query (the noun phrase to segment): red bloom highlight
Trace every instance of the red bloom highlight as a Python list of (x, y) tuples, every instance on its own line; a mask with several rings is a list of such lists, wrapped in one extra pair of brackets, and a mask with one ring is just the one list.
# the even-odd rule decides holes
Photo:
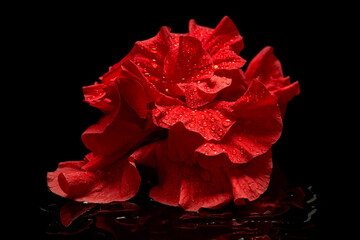
[(233, 22), (225, 16), (215, 28), (200, 26), (193, 19), (189, 23), (189, 32), (184, 34), (172, 33), (169, 27), (162, 27), (156, 36), (147, 40), (136, 42), (129, 54), (100, 78), (101, 82), (84, 88), (85, 101), (102, 111), (104, 115), (97, 124), (89, 127), (82, 135), (82, 140), (91, 153), (82, 161), (60, 163), (57, 170), (48, 174), (48, 183), (50, 190), (59, 195), (79, 201), (101, 203), (126, 200), (135, 196), (138, 190), (141, 177), (135, 166), (145, 165), (156, 170), (160, 183), (151, 189), (150, 197), (161, 203), (173, 206), (179, 206), (187, 210), (197, 210), (201, 208), (218, 208), (232, 201), (239, 205), (257, 199), (268, 187), (272, 170), (271, 146), (279, 139), (283, 126), (282, 122), (288, 102), (299, 93), (299, 83), (290, 83), (290, 77), (284, 77), (280, 62), (273, 53), (273, 48), (267, 46), (251, 60), (245, 72), (241, 69), (246, 62), (239, 55), (244, 46), (243, 39)]

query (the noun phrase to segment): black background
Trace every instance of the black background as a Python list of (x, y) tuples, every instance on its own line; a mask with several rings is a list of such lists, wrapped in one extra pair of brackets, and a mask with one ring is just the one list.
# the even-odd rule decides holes
[(345, 110), (337, 105), (332, 93), (338, 78), (334, 71), (340, 58), (334, 57), (334, 52), (338, 51), (337, 39), (345, 31), (339, 20), (343, 18), (342, 10), (326, 5), (317, 6), (303, 2), (296, 4), (272, 4), (262, 5), (258, 3), (251, 6), (241, 2), (208, 2), (200, 4), (177, 2), (160, 4), (155, 2), (98, 6), (88, 4), (79, 6), (69, 5), (40, 5), (36, 11), (29, 13), (32, 23), (27, 27), (33, 44), (30, 48), (32, 57), (33, 84), (38, 102), (36, 106), (33, 144), (37, 146), (33, 148), (39, 188), (38, 205), (44, 205), (52, 200), (46, 186), (46, 172), (55, 170), (60, 161), (81, 160), (88, 151), (81, 142), (80, 136), (85, 129), (96, 122), (101, 116), (97, 110), (82, 102), (82, 86), (91, 85), (113, 65), (122, 59), (131, 49), (136, 41), (147, 39), (154, 36), (162, 26), (169, 26), (173, 32), (187, 32), (189, 19), (195, 19), (198, 24), (214, 28), (226, 14), (233, 20), (244, 39), (245, 46), (240, 55), (249, 62), (262, 48), (269, 45), (274, 47), (274, 53), (281, 61), (285, 76), (290, 76), (291, 80), (299, 82), (301, 93), (289, 103), (285, 117), (282, 136), (273, 149), (273, 159), (293, 183), (301, 185), (312, 185), (320, 198), (319, 214), (325, 220), (333, 211), (328, 200), (333, 197), (328, 190), (333, 188), (336, 181), (331, 172), (338, 160), (335, 156), (336, 143), (332, 138), (337, 130), (333, 126), (334, 117), (332, 113), (335, 107), (338, 114)]

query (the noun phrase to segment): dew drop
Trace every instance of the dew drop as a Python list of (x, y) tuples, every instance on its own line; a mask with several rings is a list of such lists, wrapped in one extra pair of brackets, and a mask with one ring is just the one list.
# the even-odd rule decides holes
[(207, 122), (205, 121), (201, 124), (205, 127), (207, 127)]
[(157, 53), (157, 48), (156, 47), (152, 47), (151, 49), (150, 47), (150, 51), (153, 53)]
[(226, 127), (230, 126), (232, 123), (230, 119), (226, 119), (222, 121), (223, 126)]
[(215, 70), (219, 68), (219, 66), (218, 65), (214, 65), (213, 67)]
[(154, 62), (151, 63), (151, 64), (153, 68), (157, 68), (158, 66), (158, 64)]
[(218, 134), (220, 136), (224, 135), (223, 134), (223, 130), (221, 129), (219, 129)]
[(236, 155), (237, 152), (234, 148), (234, 151), (233, 149), (231, 153), (234, 155)]

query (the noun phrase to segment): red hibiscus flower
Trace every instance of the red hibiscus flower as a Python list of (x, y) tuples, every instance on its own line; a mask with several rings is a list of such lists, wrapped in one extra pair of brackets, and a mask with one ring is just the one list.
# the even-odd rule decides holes
[[(267, 189), (272, 169), (271, 147), (280, 137), (282, 129), (282, 121), (287, 103), (299, 92), (298, 82), (290, 84), (290, 79), (283, 76), (281, 65), (270, 47), (265, 48), (250, 62), (245, 74), (241, 69), (246, 62), (238, 55), (244, 46), (242, 38), (234, 24), (228, 17), (224, 17), (215, 29), (197, 25), (192, 19), (189, 24), (189, 33), (181, 34), (172, 33), (168, 27), (162, 27), (156, 36), (148, 40), (136, 42), (134, 47), (124, 59), (115, 65), (101, 79), (101, 83), (84, 88), (85, 98), (91, 105), (102, 110), (106, 116), (89, 129), (81, 136), (85, 144), (92, 152), (83, 161), (60, 164), (57, 171), (48, 175), (50, 189), (57, 194), (82, 201), (95, 202), (109, 202), (129, 199), (136, 194), (140, 181), (140, 177), (136, 169), (136, 164), (144, 164), (156, 169), (159, 177), (159, 184), (150, 190), (150, 197), (159, 202), (173, 206), (180, 206), (187, 210), (197, 210), (202, 207), (209, 208), (219, 207), (233, 200), (237, 204), (244, 204), (246, 200), (252, 201), (258, 198)], [(155, 134), (149, 134), (156, 131), (167, 132), (167, 138), (159, 141)], [(151, 144), (141, 145), (147, 142)]]

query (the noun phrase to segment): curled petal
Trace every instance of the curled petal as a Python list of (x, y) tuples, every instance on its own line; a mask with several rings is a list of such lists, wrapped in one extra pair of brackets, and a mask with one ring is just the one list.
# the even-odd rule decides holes
[(250, 201), (257, 199), (260, 195), (264, 193), (268, 187), (270, 181), (270, 177), (272, 170), (272, 164), (271, 151), (255, 158), (247, 164), (243, 164), (236, 168), (232, 168), (226, 169), (227, 173), (232, 189), (235, 204), (241, 205), (244, 203), (244, 199), (248, 199)]
[(235, 122), (236, 120), (232, 114), (234, 103), (228, 102), (221, 102), (217, 101), (197, 109), (192, 109), (182, 105), (172, 105), (166, 106), (158, 104), (157, 109), (153, 110), (154, 121), (158, 126), (169, 129), (177, 123), (182, 123), (187, 130), (198, 133), (206, 140), (215, 140), (219, 141), (228, 131)]
[(171, 206), (179, 206), (179, 202), (181, 182), (181, 177), (178, 165), (171, 161), (167, 160), (167, 141), (162, 141), (160, 145), (156, 148), (156, 156), (157, 162), (156, 169), (158, 174), (159, 184), (151, 189), (150, 193), (150, 197), (159, 202)]
[(158, 97), (159, 93), (153, 84), (148, 81), (139, 70), (135, 64), (130, 60), (123, 62), (122, 67), (122, 76), (118, 82), (119, 90), (121, 97), (125, 99), (125, 100), (132, 109), (134, 109), (140, 118), (146, 118), (147, 114), (147, 104), (153, 102)]
[(195, 211), (202, 207), (207, 208), (217, 208), (231, 201), (232, 197), (231, 188), (225, 173), (219, 169), (207, 170), (203, 169), (196, 165), (189, 165), (182, 163), (170, 161), (167, 157), (167, 146), (165, 141), (163, 147), (159, 149), (157, 157), (158, 161), (157, 169), (159, 176), (159, 184), (150, 190), (150, 195), (155, 201), (172, 206), (180, 206), (186, 210)]
[(217, 96), (220, 91), (230, 86), (232, 81), (230, 78), (220, 77), (215, 75), (209, 79), (200, 82), (183, 83), (179, 83), (177, 86), (182, 90), (185, 97), (186, 103), (190, 108), (197, 108), (209, 103), (213, 102), (213, 101)]
[[(166, 27), (162, 27), (157, 35), (154, 37), (144, 41), (139, 41), (137, 42), (129, 55), (132, 55), (131, 60), (136, 66), (139, 70), (134, 71), (140, 71), (142, 75), (146, 78), (148, 82), (155, 86), (157, 90), (161, 92), (165, 92), (166, 86), (164, 86), (164, 77), (165, 79), (164, 70), (164, 66), (165, 58), (172, 49), (178, 46), (179, 38), (170, 33), (170, 28)], [(130, 69), (128, 70), (133, 71), (133, 70)]]
[(83, 142), (87, 148), (99, 155), (111, 155), (120, 151), (121, 151), (123, 155), (133, 148), (137, 146), (144, 141), (149, 134), (156, 128), (151, 122), (151, 118), (141, 119), (133, 109), (128, 105), (126, 101), (121, 101), (121, 99), (117, 84), (113, 84), (111, 89), (112, 90), (106, 93), (110, 95), (112, 103), (117, 103), (114, 109), (103, 117), (95, 124), (89, 127), (82, 135)]
[(278, 99), (279, 104), (281, 110), (284, 116), (285, 109), (287, 104), (294, 96), (298, 95), (300, 91), (298, 82), (290, 84), (290, 77), (284, 77), (281, 64), (277, 57), (273, 53), (273, 47), (265, 47), (256, 55), (250, 63), (245, 73), (246, 78), (250, 81), (255, 80), (262, 82), (271, 93), (275, 95)]
[(202, 48), (201, 43), (198, 39), (188, 36), (181, 36), (179, 42), (179, 47), (169, 52), (165, 59), (164, 72), (166, 77), (171, 83), (190, 82), (197, 81), (205, 79), (212, 77), (213, 73), (212, 62), (211, 58), (207, 52)]
[(230, 102), (238, 100), (240, 97), (244, 95), (248, 88), (248, 84), (245, 78), (243, 71), (240, 69), (235, 69), (233, 70), (227, 70), (217, 71), (217, 75), (222, 77), (225, 78), (231, 79), (231, 86), (227, 88), (225, 88), (218, 94), (216, 99), (222, 101), (230, 101)]
[(201, 145), (196, 151), (207, 156), (215, 156), (224, 153), (232, 163), (245, 163), (269, 150), (273, 144), (277, 141), (281, 134), (282, 128), (282, 121), (280, 111), (276, 100), (266, 89), (260, 82), (254, 81), (250, 86), (247, 92), (236, 102), (235, 107), (236, 122), (222, 139), (218, 142), (207, 142)]
[(88, 103), (92, 106), (97, 108), (106, 114), (110, 113), (110, 114), (115, 111), (117, 106), (120, 104), (120, 100), (117, 96), (117, 92), (116, 94), (117, 88), (114, 83), (109, 85), (101, 84), (99, 84), (95, 82), (95, 84), (89, 86), (83, 87), (84, 98), (84, 102)]
[(218, 208), (230, 202), (233, 198), (230, 185), (226, 176), (223, 171), (219, 168), (215, 168), (210, 170), (203, 169), (198, 166), (193, 166), (185, 165), (182, 169), (182, 177), (180, 193), (179, 205), (184, 209), (192, 211), (196, 211), (202, 208), (209, 208), (213, 209)]
[(189, 35), (194, 36), (201, 40), (203, 44), (204, 49), (208, 51), (212, 55), (216, 54), (217, 52), (225, 49), (229, 49), (233, 50), (237, 54), (239, 54), (243, 47), (243, 38), (239, 33), (235, 25), (229, 17), (225, 16), (220, 22), (215, 29), (212, 29), (205, 27), (200, 26), (196, 24), (194, 20), (191, 20), (189, 24)]
[(210, 55), (213, 61), (215, 71), (216, 70), (226, 70), (239, 69), (244, 65), (246, 61), (238, 55), (243, 47), (243, 40), (236, 27), (229, 17), (225, 16), (214, 30), (206, 27), (197, 25), (195, 21), (191, 20), (189, 23), (189, 35), (195, 37), (200, 40), (204, 48)]
[(133, 163), (129, 162), (127, 159), (123, 159), (101, 170), (90, 172), (84, 169), (83, 166), (86, 165), (87, 161), (82, 161), (64, 162), (59, 164), (58, 169), (54, 172), (49, 172), (47, 178), (49, 189), (56, 194), (78, 201), (84, 201), (94, 203), (108, 203), (114, 201), (124, 201), (130, 199), (137, 193), (140, 183), (140, 177), (136, 168)]
[(215, 69), (218, 70), (226, 70), (239, 69), (245, 65), (246, 61), (233, 51), (228, 49), (217, 51), (212, 57)]
[(187, 130), (183, 124), (179, 123), (172, 127), (169, 131), (168, 140), (167, 139), (168, 149), (168, 157), (171, 161), (178, 162), (195, 162), (194, 156), (195, 157), (194, 153), (197, 147), (203, 142), (203, 138), (198, 134), (192, 131)]
[(300, 89), (299, 84), (296, 80), (296, 82), (290, 84), (272, 92), (278, 99), (279, 106), (282, 114), (282, 117), (284, 117), (286, 109), (288, 103), (292, 98), (300, 93)]
[(129, 159), (137, 164), (141, 164), (152, 168), (156, 168), (157, 164), (156, 157), (156, 151), (162, 143), (162, 141), (158, 141), (143, 146), (139, 148), (135, 151), (129, 156)]
[(198, 25), (193, 18), (189, 22), (189, 35), (194, 37), (200, 40), (203, 46), (207, 40), (211, 35), (213, 33), (214, 29), (203, 26)]

